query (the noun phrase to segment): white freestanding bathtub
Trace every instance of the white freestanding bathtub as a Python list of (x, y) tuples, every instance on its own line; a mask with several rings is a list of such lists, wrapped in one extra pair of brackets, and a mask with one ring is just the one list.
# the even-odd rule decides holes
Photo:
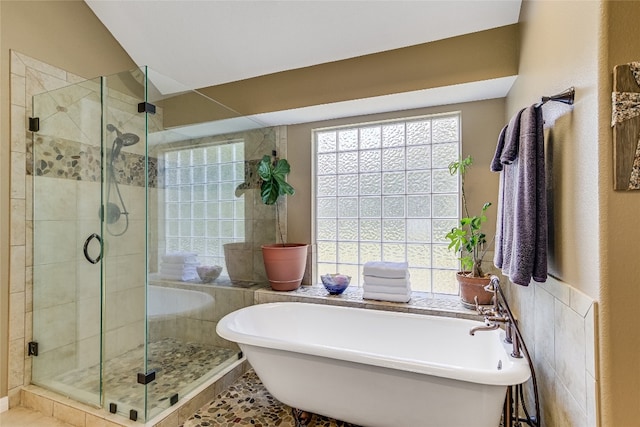
[(265, 386), (274, 397), (292, 407), (368, 427), (498, 427), (507, 386), (522, 383), (530, 377), (527, 360), (512, 358), (510, 346), (502, 342), (504, 334), (501, 330), (481, 331), (471, 337), (468, 330), (483, 323), (470, 320), (375, 310), (291, 302), (255, 305), (230, 313), (217, 323), (217, 332), (222, 338), (237, 342)]

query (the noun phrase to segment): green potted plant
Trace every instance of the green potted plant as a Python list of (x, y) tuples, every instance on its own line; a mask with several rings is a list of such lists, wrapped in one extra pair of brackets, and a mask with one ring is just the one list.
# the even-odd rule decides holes
[(484, 203), (479, 214), (472, 216), (469, 212), (465, 190), (465, 174), (473, 162), (472, 156), (467, 157), (449, 164), (449, 171), (451, 175), (459, 174), (461, 178), (461, 193), (463, 216), (459, 221), (459, 225), (451, 229), (446, 236), (449, 241), (448, 249), (460, 254), (459, 259), (461, 263), (462, 271), (458, 272), (456, 276), (460, 289), (460, 294), (463, 305), (475, 307), (476, 299), (479, 305), (491, 304), (492, 293), (485, 291), (484, 287), (489, 283), (489, 275), (484, 272), (482, 266), (483, 259), (488, 249), (486, 235), (481, 228), (487, 219), (485, 212), (491, 206), (491, 202)]
[(286, 159), (280, 159), (265, 155), (258, 164), (257, 172), (262, 181), (260, 187), (262, 202), (267, 205), (275, 205), (277, 230), (280, 237), (280, 243), (261, 245), (266, 273), (272, 289), (280, 291), (289, 291), (297, 289), (302, 281), (306, 266), (308, 244), (296, 243), (285, 243), (280, 225), (278, 199), (282, 196), (295, 194), (294, 188), (286, 182), (286, 177), (290, 172), (290, 166)]

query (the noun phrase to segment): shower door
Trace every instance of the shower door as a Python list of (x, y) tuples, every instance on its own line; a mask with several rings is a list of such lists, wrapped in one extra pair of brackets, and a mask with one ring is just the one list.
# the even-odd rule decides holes
[(32, 382), (83, 402), (98, 406), (101, 402), (101, 283), (100, 244), (101, 224), (98, 212), (101, 202), (101, 79), (94, 79), (35, 96), (33, 100), (33, 117), (39, 118), (39, 129), (33, 133), (32, 156), (33, 204), (33, 343), (28, 347), (32, 356)]
[(32, 382), (76, 400), (100, 407), (138, 421), (144, 420), (146, 415), (146, 385), (138, 377), (146, 375), (146, 113), (138, 113), (138, 106), (144, 99), (144, 72), (138, 69), (116, 75), (98, 78), (33, 96), (33, 117), (38, 118), (39, 128), (33, 134), (33, 297)]

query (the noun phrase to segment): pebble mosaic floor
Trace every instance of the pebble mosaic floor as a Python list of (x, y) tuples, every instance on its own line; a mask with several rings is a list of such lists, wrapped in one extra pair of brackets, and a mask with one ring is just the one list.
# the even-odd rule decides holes
[[(216, 399), (199, 410), (184, 423), (182, 427), (226, 427), (235, 426), (272, 427), (296, 427), (291, 408), (275, 399), (265, 388), (253, 370), (250, 370), (227, 389), (216, 397)], [(314, 414), (307, 427), (358, 427), (356, 425)]]
[[(168, 400), (174, 394), (179, 392), (229, 359), (238, 357), (236, 350), (195, 343), (185, 343), (175, 339), (167, 338), (149, 344), (149, 353), (148, 368), (156, 370), (156, 380), (148, 385), (148, 402), (153, 406), (169, 406)], [(144, 370), (144, 346), (140, 346), (135, 349), (106, 362), (104, 379), (107, 402), (114, 401), (121, 405), (137, 409), (144, 407), (144, 386), (137, 383), (137, 373)], [(59, 382), (90, 393), (97, 394), (99, 390), (99, 365), (85, 369), (71, 371), (53, 378), (54, 382)]]

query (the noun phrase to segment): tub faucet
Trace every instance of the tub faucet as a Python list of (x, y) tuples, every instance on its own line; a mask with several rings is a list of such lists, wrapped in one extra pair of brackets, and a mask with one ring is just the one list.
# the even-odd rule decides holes
[(485, 325), (481, 326), (477, 326), (470, 329), (469, 334), (473, 336), (474, 336), (476, 332), (481, 331), (487, 331), (494, 330), (499, 328), (499, 324), (497, 323), (491, 323), (487, 317), (485, 317)]
[(505, 306), (499, 302), (499, 297), (504, 298), (499, 285), (499, 277), (492, 275), (489, 283), (484, 290), (494, 293), (493, 298), (494, 303), (492, 308), (483, 308), (478, 305), (477, 296), (475, 300), (477, 312), (484, 317), (485, 325), (474, 327), (468, 332), (473, 336), (478, 331), (488, 331), (498, 329), (501, 323), (505, 323), (505, 342), (513, 345), (512, 357), (518, 358), (522, 357), (520, 345), (520, 340), (517, 334), (513, 334), (517, 327), (515, 323), (516, 322), (505, 300), (504, 299)]

